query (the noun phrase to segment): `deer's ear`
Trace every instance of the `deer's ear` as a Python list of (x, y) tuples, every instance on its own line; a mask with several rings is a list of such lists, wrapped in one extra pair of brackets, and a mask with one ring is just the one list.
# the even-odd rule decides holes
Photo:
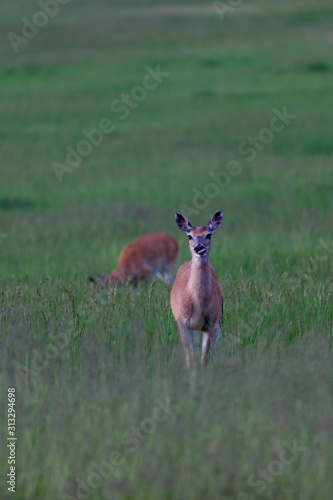
[(219, 210), (212, 216), (208, 224), (209, 229), (213, 231), (214, 230), (221, 226), (223, 219), (223, 214), (222, 210)]
[(190, 231), (192, 227), (190, 223), (186, 217), (181, 214), (177, 212), (176, 212), (175, 216), (175, 220), (177, 225), (181, 230), (186, 232)]

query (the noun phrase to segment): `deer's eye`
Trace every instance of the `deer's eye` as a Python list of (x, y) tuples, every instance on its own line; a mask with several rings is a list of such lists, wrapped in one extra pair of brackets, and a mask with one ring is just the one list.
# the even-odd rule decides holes
[(205, 238), (206, 236), (206, 239), (210, 240), (212, 235), (209, 233), (207, 234), (206, 234)]
[(188, 234), (189, 235), (187, 235), (189, 240), (192, 240), (194, 238), (192, 236)]

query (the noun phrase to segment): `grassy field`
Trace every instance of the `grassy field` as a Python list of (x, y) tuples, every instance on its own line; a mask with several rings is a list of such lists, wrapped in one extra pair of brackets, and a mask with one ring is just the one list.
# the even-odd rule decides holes
[[(332, 45), (333, 6), (326, 0), (225, 2), (226, 14), (212, 3), (189, 1), (107, 1), (70, 0), (52, 17), (38, 17), (39, 3), (2, 0), (0, 10), (2, 41), (0, 48), (0, 133), (2, 149), (0, 169), (0, 323), (1, 499), (34, 500), (57, 499), (181, 500), (330, 500), (332, 495), (333, 432), (332, 277), (333, 236)], [(225, 306), (218, 365), (187, 375), (183, 350), (169, 306), (169, 289), (159, 281), (140, 287), (134, 299), (130, 289), (91, 291), (86, 276), (112, 272), (122, 247), (145, 232), (167, 231), (180, 243), (178, 265), (189, 259), (188, 242), (174, 222), (174, 212), (181, 209), (194, 225), (206, 224), (211, 215), (222, 207), (225, 221), (212, 240), (211, 261), (223, 290)], [(15, 493), (8, 491), (7, 388), (16, 388)], [(46, 26), (26, 28), (35, 19)]]

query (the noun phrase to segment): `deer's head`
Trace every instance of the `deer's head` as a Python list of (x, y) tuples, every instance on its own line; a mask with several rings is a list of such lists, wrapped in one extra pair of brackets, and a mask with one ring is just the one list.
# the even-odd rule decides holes
[(175, 219), (179, 228), (187, 234), (189, 241), (190, 250), (192, 254), (197, 262), (205, 262), (208, 258), (211, 245), (211, 238), (214, 231), (216, 229), (222, 224), (223, 218), (223, 214), (222, 210), (218, 210), (211, 218), (206, 226), (193, 227), (185, 216), (177, 212), (176, 211)]

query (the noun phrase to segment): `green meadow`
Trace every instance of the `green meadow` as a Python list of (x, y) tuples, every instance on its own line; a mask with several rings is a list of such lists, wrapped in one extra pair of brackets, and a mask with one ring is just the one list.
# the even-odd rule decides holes
[[(251, 0), (218, 2), (135, 0), (73, 0), (47, 4), (50, 14), (40, 8), (47, 2), (1, 0), (0, 97), (1, 178), (0, 189), (0, 469), (0, 499), (5, 500), (157, 500), (330, 500), (332, 496), (333, 433), (332, 272), (333, 243), (332, 38), (333, 6), (327, 0)], [(224, 310), (217, 362), (200, 369), (198, 347), (194, 372), (187, 374), (184, 353), (169, 304), (170, 288), (154, 277), (149, 285), (141, 283), (135, 296), (129, 287), (93, 290), (87, 277), (113, 271), (122, 247), (144, 233), (166, 231), (179, 241), (178, 267), (190, 257), (187, 239), (174, 223), (175, 210), (186, 214), (193, 225), (203, 225), (222, 207), (225, 221), (213, 236), (210, 258), (224, 293)], [(15, 411), (15, 441), (8, 440), (8, 415)], [(14, 459), (14, 491), (10, 491), (10, 459)], [(8, 389), (15, 388), (15, 406), (8, 407)]]

